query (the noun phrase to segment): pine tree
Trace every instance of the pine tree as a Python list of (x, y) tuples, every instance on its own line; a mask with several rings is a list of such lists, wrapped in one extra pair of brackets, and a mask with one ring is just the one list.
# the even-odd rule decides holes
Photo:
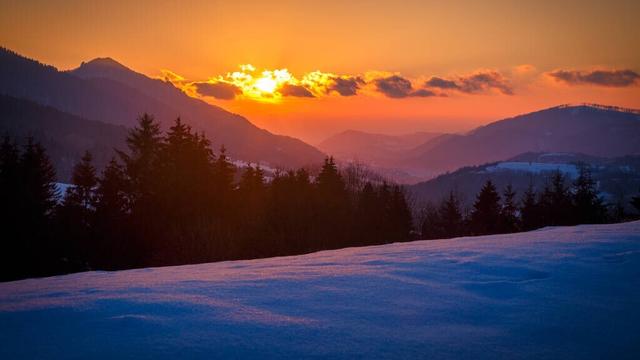
[(436, 225), (440, 230), (440, 236), (444, 238), (451, 238), (463, 235), (464, 229), (464, 221), (460, 207), (460, 203), (454, 191), (450, 191), (448, 196), (441, 204), (439, 209), (438, 224)]
[(606, 209), (602, 201), (597, 195), (597, 191), (595, 187), (595, 183), (592, 178), (590, 169), (585, 165), (579, 167), (579, 175), (573, 184), (574, 191), (573, 194), (574, 220), (577, 224), (592, 223), (601, 223), (605, 221)]
[(129, 152), (118, 151), (118, 155), (124, 164), (125, 173), (130, 183), (128, 189), (131, 202), (135, 202), (151, 194), (153, 190), (153, 184), (156, 177), (157, 160), (161, 146), (161, 135), (160, 126), (151, 115), (144, 113), (138, 120), (138, 124), (134, 129), (129, 132), (126, 142)]
[(91, 248), (95, 243), (92, 232), (95, 206), (95, 187), (97, 183), (96, 171), (92, 164), (92, 155), (86, 151), (80, 162), (75, 165), (72, 175), (73, 186), (66, 191), (62, 204), (57, 211), (56, 218), (57, 230), (63, 240), (61, 244), (68, 259), (72, 261), (69, 267), (86, 268)]
[(95, 202), (94, 193), (97, 182), (96, 170), (92, 163), (92, 155), (87, 150), (77, 165), (74, 168), (72, 175), (72, 183), (74, 186), (69, 188), (66, 193), (64, 199), (64, 206), (74, 206), (88, 211), (94, 207)]
[(573, 223), (573, 209), (571, 195), (569, 189), (565, 184), (565, 176), (558, 170), (552, 176), (550, 189), (546, 190), (544, 195), (546, 200), (546, 202), (542, 208), (545, 211), (546, 217), (545, 225), (569, 225)]
[(442, 222), (440, 218), (440, 214), (439, 209), (434, 205), (430, 203), (425, 205), (422, 211), (423, 220), (421, 226), (421, 238), (429, 240), (432, 239), (438, 239), (447, 237), (443, 230), (441, 226)]
[(402, 188), (398, 185), (394, 185), (392, 190), (391, 203), (391, 214), (390, 219), (392, 222), (393, 229), (391, 235), (392, 236), (387, 242), (406, 241), (410, 240), (411, 232), (413, 227), (411, 210), (407, 202), (405, 194)]
[(34, 274), (43, 274), (55, 262), (59, 252), (48, 239), (51, 234), (51, 216), (59, 195), (55, 183), (55, 171), (44, 149), (39, 143), (35, 143), (32, 138), (28, 138), (27, 143), (20, 159), (20, 185), (17, 190), (21, 200), (15, 210), (18, 218), (19, 239), (16, 241), (21, 241), (23, 253), (17, 256), (22, 258), (27, 273)]
[(535, 192), (531, 183), (525, 192), (521, 203), (520, 214), (520, 226), (522, 230), (526, 231), (533, 230), (539, 227), (540, 223), (539, 210)]
[(95, 193), (96, 205), (94, 226), (96, 243), (90, 255), (90, 259), (100, 268), (113, 269), (127, 268), (139, 263), (142, 250), (139, 244), (131, 241), (132, 235), (130, 231), (129, 216), (130, 209), (127, 196), (127, 183), (123, 168), (115, 159), (111, 159), (103, 171), (98, 183)]
[(483, 187), (478, 195), (476, 200), (473, 206), (473, 210), (471, 216), (471, 227), (474, 235), (494, 234), (499, 232), (500, 214), (500, 197), (494, 185), (491, 180), (488, 180)]
[(518, 226), (517, 207), (515, 203), (515, 198), (516, 194), (511, 184), (508, 184), (503, 193), (503, 197), (504, 199), (500, 214), (501, 222), (501, 232), (506, 233), (512, 233), (518, 231)]

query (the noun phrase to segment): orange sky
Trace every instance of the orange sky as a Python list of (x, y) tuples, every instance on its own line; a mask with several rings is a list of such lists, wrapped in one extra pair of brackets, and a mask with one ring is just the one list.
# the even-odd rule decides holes
[[(293, 78), (290, 85), (310, 87), (301, 81), (309, 73), (317, 70), (350, 79), (361, 78), (356, 95), (346, 96), (330, 90), (331, 82), (310, 89), (313, 97), (283, 96), (276, 102), (255, 101), (244, 87), (229, 101), (208, 96), (203, 99), (246, 116), (257, 125), (276, 132), (300, 137), (314, 143), (331, 134), (350, 128), (387, 133), (404, 133), (418, 130), (459, 131), (495, 119), (562, 103), (592, 102), (640, 108), (640, 21), (640, 2), (524, 1), (299, 1), (281, 2), (257, 1), (140, 1), (104, 2), (82, 1), (0, 1), (0, 45), (63, 69), (76, 67), (79, 63), (96, 57), (109, 56), (136, 70), (151, 76), (159, 76), (164, 68), (185, 78), (179, 85), (202, 83), (229, 83), (228, 73), (239, 70), (239, 64), (251, 64), (257, 67), (254, 80), (265, 70), (287, 69)], [(449, 87), (424, 86), (433, 77), (444, 80)], [(398, 95), (394, 86), (405, 84), (407, 80), (412, 90)], [(418, 90), (439, 96), (414, 97)], [(397, 81), (386, 87), (393, 75)]]

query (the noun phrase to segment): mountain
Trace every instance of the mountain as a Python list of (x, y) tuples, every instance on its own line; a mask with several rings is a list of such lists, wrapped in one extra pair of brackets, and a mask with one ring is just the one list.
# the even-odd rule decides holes
[(640, 222), (548, 228), (523, 233), (404, 243), (326, 251), (298, 256), (107, 272), (101, 271), (0, 283), (0, 359), (78, 359), (151, 358), (155, 359), (278, 358), (518, 359), (634, 359), (640, 351), (638, 332), (640, 313)]
[(612, 157), (636, 154), (640, 154), (640, 112), (635, 110), (584, 104), (575, 106), (560, 106), (502, 120), (478, 128), (465, 135), (451, 135), (444, 137), (439, 137), (418, 146), (404, 154), (404, 160), (398, 167), (420, 171), (442, 172), (456, 169), (465, 166), (476, 165), (508, 158), (527, 152), (560, 152), (579, 153), (602, 157)]
[(233, 158), (246, 161), (267, 163), (272, 166), (293, 167), (320, 162), (324, 155), (317, 149), (295, 138), (273, 134), (252, 124), (242, 116), (228, 112), (221, 108), (188, 96), (171, 84), (157, 79), (152, 79), (133, 71), (111, 59), (99, 59), (82, 64), (77, 70), (62, 72), (54, 68), (26, 58), (6, 49), (0, 49), (0, 93), (30, 100), (83, 118), (132, 127), (141, 113), (146, 112), (153, 114), (163, 125), (165, 129), (179, 116), (196, 130), (204, 132), (216, 147), (224, 144)]
[(476, 195), (487, 180), (494, 182), (500, 192), (510, 183), (516, 191), (518, 202), (530, 184), (534, 186), (534, 190), (540, 191), (549, 183), (552, 176), (556, 171), (562, 172), (567, 178), (567, 186), (578, 176), (579, 166), (588, 166), (596, 183), (599, 194), (607, 203), (614, 204), (621, 203), (629, 209), (629, 202), (632, 196), (637, 195), (640, 190), (640, 155), (611, 158), (603, 158), (581, 154), (571, 153), (526, 153), (503, 161), (490, 163), (478, 166), (464, 167), (453, 172), (444, 174), (430, 180), (409, 186), (409, 190), (418, 207), (428, 202), (437, 203), (447, 196), (453, 190), (459, 197), (464, 207), (470, 208), (475, 200)]
[(393, 165), (401, 154), (440, 135), (439, 133), (419, 132), (398, 136), (368, 133), (354, 130), (348, 130), (332, 136), (318, 144), (318, 148), (328, 154), (332, 154), (337, 158), (343, 160), (355, 160), (362, 161), (375, 166), (388, 166)]
[(20, 143), (24, 143), (27, 136), (31, 136), (43, 144), (56, 169), (57, 177), (60, 181), (68, 182), (74, 166), (86, 150), (90, 151), (94, 157), (94, 164), (100, 171), (115, 154), (114, 148), (124, 148), (124, 141), (128, 131), (125, 127), (82, 118), (63, 112), (51, 107), (40, 105), (31, 101), (12, 97), (0, 94), (0, 136), (9, 135)]

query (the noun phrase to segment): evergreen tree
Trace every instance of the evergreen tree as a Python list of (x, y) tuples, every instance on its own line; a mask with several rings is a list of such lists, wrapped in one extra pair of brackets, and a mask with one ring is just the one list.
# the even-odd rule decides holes
[(128, 203), (127, 192), (127, 183), (123, 167), (112, 158), (103, 171), (98, 183), (95, 193), (96, 204), (94, 228), (96, 240), (90, 256), (94, 264), (100, 268), (112, 269), (127, 268), (139, 263), (142, 251), (137, 243), (132, 242), (128, 215), (130, 207)]
[(508, 184), (503, 193), (503, 197), (504, 199), (500, 214), (500, 220), (501, 232), (506, 233), (512, 233), (518, 231), (518, 219), (517, 212), (518, 210), (514, 200), (516, 195), (511, 184)]
[(30, 273), (41, 274), (49, 267), (53, 266), (59, 251), (49, 240), (51, 232), (51, 216), (59, 195), (55, 183), (55, 171), (44, 149), (39, 143), (35, 143), (32, 138), (28, 138), (27, 143), (20, 159), (20, 185), (17, 190), (20, 196), (20, 200), (16, 209), (18, 224), (21, 246), (23, 253), (19, 255), (26, 258), (24, 264)]
[(571, 195), (569, 189), (565, 184), (566, 180), (564, 175), (558, 170), (553, 175), (551, 181), (551, 187), (546, 189), (543, 197), (545, 199), (541, 206), (546, 216), (545, 221), (545, 225), (569, 225), (573, 223), (573, 207)]
[(527, 231), (533, 230), (541, 226), (539, 210), (535, 192), (531, 183), (524, 194), (521, 205), (520, 214), (520, 226), (522, 230)]
[(410, 240), (411, 232), (413, 227), (412, 220), (412, 214), (403, 189), (398, 184), (391, 187), (391, 194), (387, 208), (389, 209), (388, 216), (386, 220), (390, 222), (390, 230), (386, 242), (387, 243), (399, 241), (406, 241)]
[(125, 173), (130, 183), (128, 188), (130, 200), (132, 204), (137, 200), (145, 198), (146, 195), (150, 195), (154, 187), (153, 183), (156, 178), (155, 170), (157, 166), (158, 157), (161, 146), (161, 135), (160, 126), (151, 115), (144, 113), (138, 120), (138, 125), (129, 132), (126, 142), (129, 152), (118, 151), (118, 154), (124, 165)]
[(64, 198), (64, 206), (71, 206), (86, 210), (85, 213), (94, 207), (94, 193), (97, 182), (96, 170), (92, 164), (92, 155), (87, 150), (77, 165), (74, 168), (72, 175), (72, 181), (73, 187), (70, 187), (67, 191)]
[(319, 226), (317, 230), (318, 242), (318, 247), (326, 249), (335, 248), (344, 243), (348, 242), (348, 220), (350, 213), (350, 206), (345, 183), (337, 168), (333, 158), (330, 157), (326, 159), (322, 168), (316, 179), (316, 183), (318, 207), (318, 220)]
[(573, 194), (574, 221), (579, 224), (590, 223), (601, 223), (605, 221), (606, 209), (601, 199), (598, 197), (594, 182), (591, 176), (591, 170), (585, 165), (579, 166), (579, 175), (573, 184), (574, 191)]
[(473, 210), (471, 216), (471, 229), (474, 235), (494, 234), (499, 232), (500, 216), (500, 197), (494, 185), (491, 180), (488, 180), (483, 187), (478, 195), (476, 200), (473, 206)]
[(422, 211), (423, 218), (421, 226), (421, 238), (429, 240), (432, 239), (438, 239), (447, 237), (442, 228), (441, 227), (442, 222), (440, 219), (440, 214), (439, 209), (434, 205), (430, 203), (425, 205)]
[(444, 238), (451, 238), (460, 236), (464, 234), (464, 219), (460, 207), (460, 203), (454, 191), (450, 191), (448, 196), (441, 204), (439, 210), (438, 222), (436, 225), (440, 230), (440, 236)]

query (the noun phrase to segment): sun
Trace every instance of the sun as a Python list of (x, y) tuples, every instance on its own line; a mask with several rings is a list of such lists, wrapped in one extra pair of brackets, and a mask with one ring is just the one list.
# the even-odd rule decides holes
[(273, 94), (276, 89), (277, 85), (277, 81), (270, 77), (263, 76), (255, 81), (253, 85), (259, 90), (264, 93)]

